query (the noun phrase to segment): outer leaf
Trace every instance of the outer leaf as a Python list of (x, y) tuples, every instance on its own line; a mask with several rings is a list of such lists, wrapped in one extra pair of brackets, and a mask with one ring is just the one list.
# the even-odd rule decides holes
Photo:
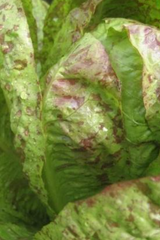
[(0, 222), (5, 223), (5, 222), (18, 223), (25, 223), (31, 226), (37, 227), (41, 227), (48, 220), (47, 216), (46, 211), (35, 194), (30, 189), (26, 180), (23, 175), (22, 168), (18, 159), (13, 149), (12, 151), (5, 152), (0, 154), (0, 172), (1, 176), (0, 183)]
[[(159, 129), (159, 125), (158, 123), (160, 118), (159, 109), (160, 105), (159, 92), (159, 70), (160, 66), (159, 62), (160, 48), (159, 44), (160, 32), (156, 28), (152, 28), (132, 21), (118, 19), (114, 20), (106, 20), (108, 34), (106, 43), (106, 47), (109, 53), (113, 68), (120, 79), (122, 83), (122, 109), (124, 112), (124, 123), (126, 130), (126, 134), (130, 141), (134, 142), (138, 141), (143, 142), (153, 140), (153, 136), (158, 143), (160, 134)], [(137, 58), (129, 64), (130, 59), (133, 54), (128, 51), (127, 42), (128, 40), (128, 44), (132, 44), (134, 51), (137, 51), (137, 55), (141, 55), (141, 64)], [(136, 74), (139, 75), (139, 79), (136, 84)], [(123, 30), (123, 29), (126, 29), (126, 38)], [(131, 84), (133, 88), (130, 88)], [(135, 69), (133, 73), (133, 69)]]
[(40, 112), (40, 107), (41, 95), (35, 70), (35, 66), (33, 48), (31, 40), (29, 36), (29, 30), (21, 2), (13, 0), (11, 1), (2, 0), (0, 7), (1, 14), (0, 19), (2, 23), (1, 28), (1, 39), (3, 58), (2, 68), (0, 74), (0, 83), (4, 93), (10, 112), (11, 128), (15, 136), (15, 146), (23, 161), (23, 169), (30, 182), (32, 189), (39, 195), (43, 202), (47, 204), (47, 198), (42, 179), (41, 180), (41, 175), (44, 159), (44, 145), (41, 127)]
[(0, 90), (0, 148), (0, 212), (0, 238), (4, 240), (19, 239), (26, 239), (30, 240), (32, 235), (44, 224), (47, 223), (48, 219), (46, 211), (43, 206), (29, 187), (27, 182), (23, 175), (22, 169), (19, 158), (16, 156), (15, 151), (13, 145), (13, 134), (11, 131), (10, 126), (9, 113), (3, 94), (2, 90)]
[(27, 183), (23, 176), (21, 167), (19, 162), (14, 153), (10, 151), (11, 152), (0, 154), (0, 173), (1, 177), (0, 182), (0, 239), (7, 240), (11, 240), (11, 239), (15, 240), (23, 238), (30, 240), (33, 235), (37, 230), (37, 227), (44, 225), (42, 224), (38, 225), (33, 217), (33, 213), (42, 220), (43, 223), (48, 222), (43, 220), (45, 217), (45, 212), (43, 208), (29, 188)]
[[(57, 14), (60, 12), (56, 1), (54, 1), (50, 11), (46, 20), (47, 21), (46, 28), (45, 49), (44, 47), (45, 56), (48, 56), (48, 52), (50, 52), (49, 57), (44, 67), (44, 72), (55, 63), (63, 56), (67, 53), (69, 49), (72, 44), (83, 36), (84, 32), (89, 31), (96, 27), (104, 18), (109, 17), (117, 17), (130, 18), (155, 26), (159, 26), (160, 12), (159, 8), (155, 1), (145, 0), (137, 0), (133, 1), (123, 0), (89, 0), (79, 7), (69, 13), (62, 26), (62, 22)], [(50, 31), (50, 26), (52, 30), (53, 25), (56, 34), (52, 34)], [(61, 11), (60, 16), (65, 12), (65, 17), (68, 11)], [(58, 1), (59, 5), (62, 3)], [(60, 30), (57, 31), (58, 26)], [(48, 35), (49, 31), (51, 33)], [(48, 45), (48, 50), (46, 49)], [(52, 22), (55, 20), (55, 23)]]
[(2, 90), (0, 88), (0, 127), (1, 131), (0, 132), (0, 151), (7, 151), (12, 148), (13, 140), (13, 134), (10, 129), (9, 113)]
[[(41, 74), (42, 68), (40, 60), (40, 52), (42, 48), (43, 44), (43, 39), (44, 35), (43, 32), (44, 22), (47, 12), (48, 7), (49, 7), (47, 3), (46, 3), (41, 0), (31, 0), (32, 4), (31, 8), (33, 16), (36, 21), (36, 29), (34, 29), (38, 31), (36, 32), (37, 36), (37, 45), (38, 43), (37, 50), (37, 72), (39, 77)], [(31, 28), (33, 32), (33, 26), (31, 23)], [(34, 33), (35, 35), (35, 32)]]
[(125, 173), (124, 167), (127, 160), (127, 154), (123, 147), (125, 143), (124, 136), (121, 126), (122, 125), (119, 104), (120, 104), (119, 83), (117, 78), (113, 71), (103, 45), (90, 34), (86, 34), (84, 38), (72, 49), (71, 53), (62, 60), (59, 65), (52, 69), (47, 77), (48, 88), (46, 90), (43, 101), (43, 120), (46, 137), (46, 160), (44, 168), (44, 180), (49, 194), (50, 204), (58, 211), (68, 202), (93, 194), (105, 185), (117, 180), (121, 178)]
[(54, 222), (45, 227), (35, 236), (34, 240), (78, 240), (87, 240), (85, 239), (94, 240), (117, 240), (121, 239), (126, 240), (144, 240), (148, 239), (153, 240), (158, 240), (160, 237), (160, 231), (159, 227), (160, 223), (160, 203), (159, 199), (160, 181), (160, 177), (145, 178), (138, 180), (116, 184), (106, 188), (103, 192), (91, 198), (80, 202), (68, 204), (59, 215)]
[[(75, 44), (68, 55), (61, 60), (59, 64), (51, 68), (46, 79), (48, 86), (45, 92), (43, 102), (43, 121), (46, 137), (46, 160), (44, 168), (44, 179), (49, 196), (49, 201), (51, 206), (58, 211), (68, 202), (83, 198), (93, 194), (105, 185), (125, 179), (131, 179), (143, 176), (144, 172), (151, 162), (157, 158), (159, 152), (158, 143), (158, 138), (154, 131), (147, 116), (148, 108), (145, 102), (145, 91), (146, 77), (145, 72), (149, 65), (146, 60), (149, 55), (150, 48), (146, 48), (146, 58), (141, 53), (144, 42), (140, 45), (135, 43), (137, 39), (142, 39), (141, 34), (147, 26), (136, 22), (123, 19), (109, 19), (91, 34), (85, 34), (83, 38)], [(155, 35), (159, 37), (159, 32), (156, 28)], [(157, 73), (153, 67), (152, 74)], [(153, 108), (153, 116), (157, 114)], [(154, 44), (159, 48), (158, 42)], [(152, 83), (148, 85), (152, 89)], [(140, 30), (135, 33), (136, 28)], [(156, 101), (159, 101), (155, 94)], [(153, 96), (154, 91), (150, 91)]]
[[(57, 63), (60, 58), (64, 56), (69, 49), (71, 45), (82, 37), (84, 32), (84, 28), (87, 27), (95, 11), (96, 7), (101, 0), (88, 1), (81, 5), (81, 7), (78, 7), (84, 0), (74, 1), (68, 0), (66, 1), (54, 1), (52, 6), (51, 7), (51, 12), (49, 11), (48, 19), (47, 17), (46, 19), (47, 23), (46, 28), (46, 33), (45, 31), (46, 38), (44, 48), (45, 56), (49, 57), (48, 58), (44, 66), (44, 74), (53, 64)], [(55, 31), (52, 38), (52, 31), (48, 38), (48, 33), (51, 30), (48, 31), (48, 26), (50, 23), (51, 21), (51, 23), (55, 30)], [(58, 17), (58, 21), (55, 21), (55, 23), (52, 23), (55, 20), (49, 21), (50, 19), (50, 15), (56, 18)], [(61, 10), (63, 12), (65, 21), (61, 22)], [(66, 16), (69, 11), (70, 10), (75, 7), (77, 7), (71, 11), (67, 17)], [(60, 8), (62, 3), (63, 8)], [(61, 29), (58, 32), (57, 29)], [(73, 4), (68, 4), (71, 2)], [(57, 11), (57, 9), (61, 9), (60, 10)], [(53, 40), (54, 37), (54, 42)]]
[(44, 22), (47, 12), (49, 5), (43, 1), (41, 0), (32, 0), (32, 4), (33, 8), (32, 13), (33, 11), (33, 15), (36, 21), (37, 29), (38, 46), (38, 50), (40, 51), (42, 47), (43, 43), (43, 39), (44, 35), (43, 32)]
[[(1, 125), (0, 138), (0, 177), (1, 175), (0, 182), (0, 222), (3, 223), (8, 222), (16, 223), (20, 221), (26, 222), (26, 224), (36, 225), (39, 226), (36, 219), (40, 219), (40, 227), (47, 221), (46, 212), (44, 208), (33, 192), (29, 189), (28, 183), (24, 177), (22, 171), (22, 169), (19, 158), (16, 156), (15, 151), (13, 147), (13, 134), (11, 133), (10, 126), (9, 115), (4, 99), (3, 100), (0, 105), (4, 104), (0, 109), (0, 121)], [(1, 95), (1, 101), (3, 96)]]
[(0, 236), (1, 240), (21, 240), (21, 239), (25, 240), (29, 240), (33, 239), (34, 231), (33, 231), (28, 228), (24, 226), (21, 226), (21, 223), (20, 225), (12, 224), (8, 222), (6, 223), (0, 223)]
[(90, 28), (92, 29), (100, 23), (102, 19), (107, 18), (127, 18), (137, 20), (143, 23), (159, 27), (160, 26), (159, 22), (160, 18), (160, 10), (158, 5), (156, 1), (144, 0), (136, 0), (132, 1), (124, 0), (102, 0), (98, 6), (95, 14), (90, 24)]
[[(156, 69), (152, 68), (152, 73), (146, 73), (150, 66), (147, 61), (150, 57), (150, 49), (146, 46), (145, 41), (141, 38), (147, 26), (133, 21), (128, 21), (124, 19), (112, 19), (106, 20), (107, 26), (106, 24), (107, 38), (105, 40), (101, 30), (102, 26), (95, 33), (105, 46), (109, 54), (112, 66), (121, 82), (122, 92), (122, 109), (123, 121), (127, 140), (134, 144), (133, 147), (129, 148), (131, 160), (135, 165), (135, 170), (133, 167), (132, 172), (139, 174), (142, 170), (142, 166), (145, 166), (150, 160), (155, 159), (156, 147), (155, 143), (150, 142), (158, 139), (156, 136), (150, 129), (146, 120), (148, 120), (147, 114), (149, 105), (152, 110), (152, 116), (157, 119), (158, 115), (150, 103), (153, 99), (146, 96), (155, 94), (154, 98), (158, 101), (155, 90), (153, 90), (153, 84), (155, 87), (155, 83), (148, 82), (148, 76), (154, 76), (156, 73)], [(155, 36), (159, 36), (159, 31), (155, 30)], [(136, 44), (140, 39), (141, 45)], [(145, 55), (141, 54), (144, 48)], [(158, 58), (158, 52), (155, 54)], [(148, 85), (146, 93), (146, 85)], [(159, 48), (158, 44), (155, 45)]]
[(34, 49), (35, 57), (36, 55), (36, 59), (37, 61), (38, 53), (38, 43), (37, 28), (36, 21), (33, 14), (33, 9), (32, 0), (21, 0), (23, 6), (23, 10), (24, 9), (28, 24), (29, 28), (29, 37), (31, 37)]
[(44, 46), (42, 54), (42, 62), (46, 61), (47, 58), (53, 45), (54, 39), (57, 33), (61, 28), (65, 21), (67, 16), (72, 9), (77, 7), (85, 0), (72, 1), (74, 0), (54, 0), (50, 6), (45, 20), (44, 33)]

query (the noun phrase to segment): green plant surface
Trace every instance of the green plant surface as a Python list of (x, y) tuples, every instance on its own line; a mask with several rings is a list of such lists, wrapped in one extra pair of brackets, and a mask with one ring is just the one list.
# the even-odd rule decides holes
[(160, 214), (159, 190), (160, 160), (159, 150), (160, 144), (160, 35), (159, 25), (160, 15), (160, 8), (159, 1), (139, 0), (130, 1), (126, 0), (80, 0), (76, 1), (68, 0), (62, 1), (54, 0), (50, 5), (41, 0), (1, 0), (0, 5), (0, 240), (50, 240), (96, 240), (100, 239), (115, 240), (156, 240), (160, 238), (159, 224)]

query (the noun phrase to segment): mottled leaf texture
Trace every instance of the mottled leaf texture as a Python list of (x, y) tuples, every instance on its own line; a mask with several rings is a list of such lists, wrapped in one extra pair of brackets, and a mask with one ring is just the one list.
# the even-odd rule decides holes
[(160, 240), (160, 204), (159, 200), (160, 190), (160, 177), (149, 177), (142, 179), (128, 182), (120, 183), (113, 185), (104, 189), (101, 193), (83, 201), (68, 204), (55, 220), (55, 221), (46, 226), (35, 236), (34, 240), (105, 240), (103, 239), (112, 240), (117, 240), (121, 239), (126, 240)]
[[(66, 20), (67, 15), (68, 15), (71, 10), (77, 7), (82, 3), (85, 1), (83, 0), (76, 0), (78, 1), (70, 0), (54, 0), (50, 6), (48, 10), (47, 15), (45, 20), (44, 29), (44, 44), (42, 53), (41, 58), (42, 56), (42, 62), (46, 61), (48, 56), (50, 53), (52, 47), (55, 40), (54, 40), (56, 35), (59, 31), (63, 25)], [(55, 58), (54, 62), (58, 61)]]
[(159, 85), (159, 81), (158, 69), (160, 68), (158, 59), (160, 48), (158, 39), (160, 34), (159, 30), (135, 21), (121, 19), (107, 19), (95, 30), (91, 33), (86, 33), (72, 48), (69, 54), (64, 57), (58, 64), (51, 68), (46, 77), (46, 89), (43, 100), (43, 121), (46, 138), (46, 161), (44, 165), (44, 179), (48, 193), (50, 205), (58, 211), (68, 202), (92, 195), (108, 184), (127, 179), (137, 178), (144, 175), (146, 170), (153, 161), (158, 157), (159, 149), (159, 97), (158, 93)]
[[(82, 0), (75, 1), (71, 0), (59, 1), (54, 1), (49, 10), (48, 15), (46, 18), (46, 23), (44, 29), (45, 35), (44, 42), (43, 57), (42, 61), (45, 63), (43, 67), (43, 71), (44, 73), (54, 64), (62, 57), (66, 54), (73, 43), (80, 39), (84, 32), (84, 28), (86, 28), (90, 22), (91, 18), (95, 11), (96, 7), (101, 0), (93, 0), (85, 2)], [(79, 4), (84, 3), (81, 5)]]
[[(159, 26), (160, 14), (159, 1), (143, 0), (76, 0), (54, 0), (50, 6), (39, 0), (0, 0), (0, 239), (9, 240), (76, 240), (160, 240), (160, 203), (159, 199), (160, 181), (160, 156), (159, 152), (160, 138), (160, 34)], [(52, 221), (49, 225), (49, 216)]]
[(15, 146), (23, 164), (23, 169), (26, 176), (29, 180), (32, 188), (40, 197), (43, 202), (47, 204), (47, 198), (43, 182), (41, 178), (41, 174), (44, 160), (44, 142), (41, 127), (40, 110), (41, 94), (35, 68), (34, 54), (28, 26), (24, 11), (20, 0), (2, 0), (0, 6), (1, 16), (0, 14), (1, 30), (1, 41), (2, 61), (0, 75), (0, 84), (4, 94), (10, 113), (10, 121), (11, 129), (14, 135), (14, 140)]
[(36, 59), (37, 61), (38, 53), (38, 43), (37, 28), (36, 21), (33, 14), (34, 12), (33, 8), (34, 9), (32, 0), (21, 0), (27, 21), (29, 29), (29, 37), (31, 37), (34, 49), (35, 57), (36, 55)]
[(38, 46), (38, 50), (40, 51), (42, 47), (43, 43), (43, 39), (44, 35), (43, 32), (44, 22), (47, 12), (49, 5), (45, 4), (45, 2), (41, 0), (32, 0), (32, 2), (33, 10), (32, 8), (33, 15), (36, 21), (37, 29)]
[[(74, 1), (74, 4), (71, 4), (71, 0), (65, 1), (53, 1), (47, 18), (46, 17), (45, 32), (44, 51), (42, 56), (43, 58), (42, 62), (44, 63), (45, 59), (48, 58), (43, 66), (43, 73), (56, 62), (67, 53), (71, 45), (75, 42), (81, 38), (86, 31), (90, 31), (96, 27), (105, 18), (116, 17), (129, 18), (137, 20), (141, 22), (159, 27), (160, 11), (158, 5), (156, 1), (144, 0), (137, 0), (133, 1), (123, 0), (102, 0)], [(76, 8), (69, 12), (73, 7), (77, 7)], [(80, 2), (85, 2), (81, 5), (80, 7)], [(66, 17), (67, 13), (69, 15)]]
[[(1, 175), (0, 182), (0, 222), (3, 223), (8, 221), (12, 223), (18, 222), (18, 220), (23, 221), (27, 223), (32, 225), (34, 224), (38, 224), (37, 220), (33, 217), (37, 216), (42, 222), (46, 223), (46, 211), (42, 205), (33, 192), (29, 188), (27, 180), (24, 178), (21, 165), (20, 160), (16, 154), (15, 150), (13, 146), (13, 133), (11, 132), (10, 125), (9, 113), (2, 91), (0, 91), (0, 129), (1, 127), (0, 136), (0, 177)], [(42, 226), (42, 224), (39, 225)]]

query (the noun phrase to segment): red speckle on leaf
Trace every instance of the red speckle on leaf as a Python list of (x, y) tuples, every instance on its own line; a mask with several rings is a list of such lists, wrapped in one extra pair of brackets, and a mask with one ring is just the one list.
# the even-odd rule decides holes
[(8, 7), (10, 5), (7, 3), (3, 3), (5, 4), (0, 5), (0, 10), (2, 10)]
[(71, 88), (75, 86), (76, 86), (77, 82), (76, 80), (72, 79), (59, 79), (55, 81), (54, 81), (52, 86), (52, 90), (57, 94), (58, 93), (60, 93), (60, 95), (66, 95), (72, 93), (70, 92), (74, 92), (75, 91)]
[(27, 130), (25, 130), (24, 134), (25, 132), (25, 136), (28, 136), (29, 135), (29, 131)]
[(92, 94), (92, 96), (93, 100), (100, 101), (101, 101), (101, 99), (100, 95), (96, 94)]
[(14, 47), (14, 44), (11, 42), (6, 42), (3, 47), (2, 49), (4, 50), (2, 50), (4, 54), (6, 54), (10, 52), (11, 52)]
[(93, 206), (96, 204), (96, 200), (92, 198), (90, 198), (86, 200), (86, 205), (87, 203), (88, 207), (92, 207)]
[(140, 27), (137, 25), (130, 25), (132, 26), (128, 26), (128, 27), (130, 34), (138, 34), (139, 32)]
[(120, 226), (118, 224), (113, 222), (114, 223), (109, 223), (110, 228), (111, 227), (115, 227), (118, 228)]
[(152, 83), (153, 81), (153, 76), (149, 74), (148, 77), (149, 83)]
[(7, 91), (11, 91), (11, 85), (7, 83), (5, 86), (5, 88)]
[(46, 79), (46, 84), (48, 84), (49, 85), (52, 79), (52, 76), (49, 74)]
[(154, 29), (147, 27), (149, 28), (147, 28), (144, 30), (145, 34), (144, 44), (146, 44), (150, 49), (155, 50), (153, 49), (157, 48), (157, 46), (160, 46), (160, 41), (158, 41), (158, 40), (153, 30)]
[(156, 90), (156, 95), (159, 101), (160, 101), (160, 88), (159, 86)]
[(155, 176), (157, 177), (151, 177), (150, 179), (155, 182), (160, 182), (160, 176)]
[(0, 44), (2, 45), (4, 42), (4, 35), (2, 34), (0, 34)]
[(19, 13), (22, 13), (23, 11), (23, 9), (21, 8), (19, 8), (17, 9)]
[(19, 117), (22, 115), (22, 111), (20, 109), (18, 112), (17, 110), (16, 116)]
[(125, 220), (128, 222), (134, 222), (135, 220), (133, 215), (131, 213), (128, 218)]
[(144, 30), (145, 35), (146, 34), (148, 34), (152, 33), (152, 28), (150, 27), (146, 27)]
[(77, 109), (84, 103), (84, 97), (68, 96), (64, 96), (60, 97), (56, 97), (55, 100), (55, 104), (58, 108), (59, 105), (59, 107), (63, 106), (67, 104), (68, 106), (69, 107), (76, 110)]
[(20, 25), (14, 25), (13, 30), (16, 31), (18, 30), (19, 26)]
[(89, 149), (90, 148), (91, 150), (93, 143), (93, 142), (96, 136), (96, 134), (94, 135), (89, 137), (85, 139), (82, 139), (80, 143), (85, 149)]

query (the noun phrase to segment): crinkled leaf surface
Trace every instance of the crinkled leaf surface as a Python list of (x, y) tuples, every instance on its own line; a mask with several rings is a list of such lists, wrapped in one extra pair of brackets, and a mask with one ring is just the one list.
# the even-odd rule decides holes
[[(16, 239), (26, 239), (30, 240), (32, 235), (44, 224), (48, 221), (46, 211), (35, 194), (30, 189), (27, 181), (24, 177), (20, 160), (16, 155), (15, 150), (13, 146), (13, 133), (11, 132), (10, 125), (9, 113), (3, 94), (2, 90), (0, 90), (0, 148), (0, 206), (0, 238), (4, 240)], [(41, 221), (37, 221), (38, 218)]]
[[(36, 21), (36, 28), (34, 30), (38, 31), (33, 33), (35, 34), (36, 32), (37, 38), (37, 45), (38, 43), (37, 50), (37, 72), (39, 77), (41, 74), (42, 68), (40, 58), (41, 51), (43, 44), (44, 33), (43, 32), (44, 22), (47, 12), (49, 5), (43, 1), (41, 0), (32, 0), (32, 6), (31, 4), (32, 9), (32, 13), (34, 18)], [(33, 31), (32, 24), (31, 26), (31, 27)]]
[[(44, 51), (43, 49), (44, 58), (48, 57), (43, 67), (43, 71), (44, 73), (54, 64), (58, 62), (58, 60), (66, 54), (73, 43), (80, 39), (83, 36), (84, 30), (88, 25), (91, 19), (91, 18), (95, 11), (96, 7), (101, 0), (91, 1), (84, 2), (84, 0), (72, 1), (74, 0), (67, 0), (63, 1), (54, 1), (47, 15), (45, 28)], [(54, 13), (55, 18), (52, 17)], [(79, 4), (84, 3), (81, 5)]]
[[(96, 27), (104, 18), (113, 17), (118, 17), (129, 18), (137, 20), (141, 22), (159, 27), (160, 14), (160, 10), (156, 1), (144, 0), (137, 0), (133, 1), (123, 0), (89, 0), (85, 2), (85, 3), (78, 7), (79, 4), (77, 4), (76, 8), (71, 11), (63, 23), (62, 22), (59, 17), (58, 13), (65, 17), (68, 12), (71, 8), (66, 6), (69, 1), (63, 1), (63, 5), (61, 1), (53, 1), (52, 7), (51, 7), (47, 19), (46, 17), (45, 38), (45, 43), (44, 52), (48, 53), (50, 51), (49, 57), (46, 53), (43, 55), (48, 56), (48, 60), (46, 62), (43, 67), (44, 72), (55, 63), (68, 52), (69, 48), (73, 43), (81, 38), (86, 31), (89, 31)], [(58, 26), (60, 27), (58, 32)], [(69, 5), (72, 6), (72, 4)], [(57, 11), (57, 13), (54, 12)]]
[(50, 6), (48, 10), (47, 15), (45, 20), (44, 33), (44, 46), (42, 54), (42, 60), (43, 62), (46, 61), (46, 60), (51, 48), (52, 48), (54, 40), (56, 34), (62, 26), (67, 16), (72, 9), (75, 8), (81, 4), (85, 0), (72, 1), (74, 0), (54, 0)]
[[(148, 174), (153, 175), (158, 174), (160, 133), (159, 132), (159, 50), (160, 33), (156, 28), (138, 23), (132, 20), (125, 20), (120, 18), (103, 20), (107, 17), (122, 17), (135, 19), (154, 26), (159, 26), (159, 4), (155, 1), (138, 0), (134, 1), (120, 0), (88, 0), (80, 6), (81, 1), (54, 1), (49, 10), (44, 30), (45, 36), (43, 53), (46, 62), (42, 61), (44, 74), (49, 69), (45, 77), (47, 83), (44, 88), (43, 105), (41, 106), (42, 96), (37, 77), (37, 62), (38, 52), (42, 47), (43, 34), (42, 30), (46, 10), (42, 2), (38, 1), (14, 0), (1, 0), (0, 7), (0, 85), (2, 90), (0, 94), (0, 125), (2, 129), (0, 133), (0, 171), (2, 171), (0, 186), (3, 190), (0, 194), (0, 209), (2, 222), (0, 217), (0, 238), (5, 239), (31, 238), (33, 234), (40, 226), (34, 219), (42, 219), (42, 225), (46, 223), (46, 212), (35, 195), (45, 204), (47, 210), (51, 209), (58, 213), (69, 202), (84, 198), (95, 194), (107, 185), (123, 180), (137, 178)], [(159, 239), (159, 203), (158, 198), (159, 178), (147, 178), (123, 184), (114, 185), (102, 193), (85, 201), (69, 205), (60, 214), (55, 221), (45, 228), (37, 235), (35, 239), (104, 239), (107, 235), (109, 239)], [(20, 158), (23, 167), (23, 171), (30, 183), (31, 190), (23, 177), (22, 170), (20, 166)], [(42, 73), (38, 64), (38, 75)], [(34, 228), (29, 227), (33, 222)]]
[[(159, 153), (158, 112), (159, 100), (158, 89), (158, 77), (159, 61), (155, 60), (159, 58), (159, 44), (158, 39), (160, 34), (158, 29), (152, 28), (132, 20), (118, 19), (108, 19), (102, 24), (92, 33), (86, 33), (83, 38), (74, 45), (69, 54), (64, 57), (57, 65), (50, 69), (46, 78), (47, 85), (43, 101), (43, 124), (46, 137), (46, 161), (44, 167), (44, 179), (49, 196), (51, 206), (58, 211), (68, 202), (78, 199), (86, 197), (95, 193), (107, 184), (119, 181), (123, 179), (130, 179), (137, 178), (144, 175), (148, 166), (157, 158)], [(154, 68), (149, 66), (154, 63)], [(152, 37), (153, 40), (147, 40)], [(150, 41), (153, 45), (150, 46)]]
[(32, 0), (33, 11), (33, 15), (36, 21), (37, 29), (38, 46), (38, 50), (41, 50), (43, 41), (44, 34), (43, 32), (44, 22), (47, 12), (47, 11), (49, 7), (49, 5), (45, 4), (45, 2), (41, 0)]
[(160, 237), (160, 204), (159, 200), (160, 184), (160, 177), (149, 177), (143, 179), (111, 185), (105, 189), (99, 194), (84, 201), (68, 204), (59, 215), (54, 222), (45, 227), (35, 236), (34, 240), (78, 240), (105, 240), (103, 239), (112, 240), (117, 240), (121, 239), (126, 240), (158, 240)]
[(10, 113), (10, 121), (11, 129), (14, 135), (14, 141), (16, 149), (20, 156), (23, 163), (23, 169), (25, 174), (29, 180), (32, 188), (40, 197), (43, 202), (47, 204), (47, 197), (41, 177), (44, 159), (44, 140), (41, 127), (40, 112), (41, 93), (39, 88), (35, 66), (33, 47), (29, 33), (29, 29), (21, 1), (12, 0), (12, 1), (1, 0), (0, 10), (2, 14), (0, 15), (1, 27), (1, 40), (2, 56), (3, 62), (1, 63), (0, 78), (0, 84), (4, 94)]
[[(36, 20), (34, 14), (34, 6), (32, 0), (21, 0), (27, 21), (29, 29), (28, 35), (29, 33), (29, 37), (31, 37), (34, 49), (34, 52), (37, 59), (38, 56), (38, 44), (37, 27)], [(23, 10), (22, 13), (23, 15)]]
[(119, 179), (123, 175), (119, 172), (116, 177), (111, 175), (109, 179), (107, 172), (111, 173), (110, 168), (115, 166), (114, 155), (117, 162), (121, 157), (125, 163), (128, 154), (122, 148), (124, 136), (122, 130), (119, 126), (121, 125), (121, 118), (119, 106), (119, 101), (118, 80), (109, 62), (108, 56), (102, 44), (90, 34), (86, 34), (84, 38), (72, 49), (71, 53), (50, 71), (46, 79), (48, 86), (45, 93), (43, 101), (43, 121), (46, 137), (46, 162), (44, 168), (44, 176), (47, 189), (49, 193), (49, 199), (53, 201), (51, 204), (58, 209), (61, 209), (67, 202), (81, 198), (94, 193), (100, 188), (110, 182), (112, 178)]

